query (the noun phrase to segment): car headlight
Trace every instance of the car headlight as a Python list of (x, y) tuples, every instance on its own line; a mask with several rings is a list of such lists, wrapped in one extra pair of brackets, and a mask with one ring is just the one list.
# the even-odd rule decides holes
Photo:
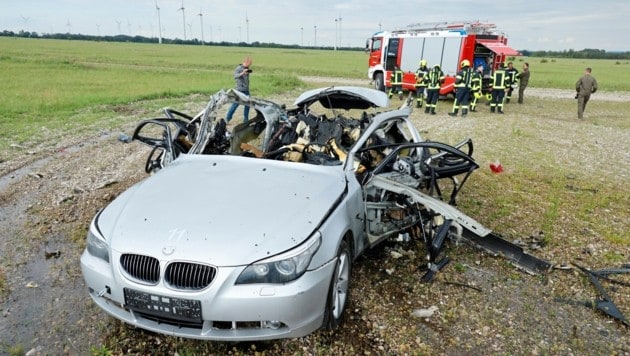
[(100, 215), (100, 211), (90, 225), (87, 236), (87, 251), (93, 256), (101, 259), (108, 263), (110, 262), (109, 255), (108, 245), (98, 227), (98, 218)]
[(321, 243), (321, 234), (317, 232), (303, 244), (294, 249), (247, 266), (237, 279), (236, 284), (267, 283), (285, 283), (296, 279), (304, 274)]

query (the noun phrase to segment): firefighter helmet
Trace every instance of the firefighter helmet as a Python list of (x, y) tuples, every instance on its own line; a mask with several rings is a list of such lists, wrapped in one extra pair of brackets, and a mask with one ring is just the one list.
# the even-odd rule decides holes
[(436, 68), (440, 68), (440, 64), (438, 63), (437, 63), (432, 67)]
[(461, 62), (461, 66), (462, 68), (466, 67), (470, 67), (470, 62), (466, 59), (465, 59)]
[(428, 62), (424, 59), (422, 59), (419, 64), (421, 68), (422, 67), (426, 67), (427, 63)]

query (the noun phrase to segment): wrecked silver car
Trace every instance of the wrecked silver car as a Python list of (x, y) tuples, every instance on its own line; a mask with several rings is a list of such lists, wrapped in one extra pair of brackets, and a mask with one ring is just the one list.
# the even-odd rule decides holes
[[(424, 141), (410, 120), (410, 107), (387, 111), (387, 94), (369, 88), (333, 87), (309, 91), (298, 97), (291, 109), (232, 90), (215, 93), (204, 110), (194, 117), (166, 108), (165, 117), (141, 121), (132, 138), (152, 147), (144, 168), (153, 174), (123, 193), (95, 216), (89, 229), (86, 249), (81, 258), (81, 268), (92, 300), (107, 313), (131, 325), (161, 333), (197, 339), (238, 341), (273, 339), (304, 336), (320, 328), (334, 328), (340, 323), (350, 288), (352, 263), (361, 253), (383, 241), (403, 234), (426, 242), (426, 281), (449, 261), (441, 252), (446, 239), (465, 239), (492, 252), (503, 254), (518, 266), (535, 273), (549, 269), (549, 264), (525, 253), (517, 246), (507, 243), (453, 206), (460, 188), (478, 166), (472, 158), (472, 142), (468, 139), (455, 146)], [(257, 112), (255, 118), (229, 129), (220, 114), (233, 102), (249, 106)]]

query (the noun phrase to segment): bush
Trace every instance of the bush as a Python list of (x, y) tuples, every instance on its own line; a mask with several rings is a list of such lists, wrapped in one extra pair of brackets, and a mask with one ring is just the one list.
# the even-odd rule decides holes
[(542, 59), (541, 59), (540, 63), (548, 63), (548, 60), (544, 58)]

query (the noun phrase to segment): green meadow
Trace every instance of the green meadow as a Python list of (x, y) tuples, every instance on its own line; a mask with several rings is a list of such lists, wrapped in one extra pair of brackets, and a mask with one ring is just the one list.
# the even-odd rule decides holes
[[(53, 40), (0, 37), (0, 80), (3, 84), (0, 106), (0, 147), (36, 141), (40, 132), (58, 132), (66, 130), (79, 130), (84, 126), (96, 124), (115, 112), (115, 106), (143, 100), (173, 99), (196, 93), (207, 94), (233, 86), (232, 71), (245, 55), (253, 58), (254, 77), (251, 84), (253, 95), (263, 97), (289, 91), (306, 86), (298, 77), (305, 76), (338, 77), (364, 79), (367, 86), (367, 54), (360, 51), (346, 51), (171, 45)], [(600, 83), (601, 90), (630, 91), (630, 65), (629, 61), (529, 58), (516, 58), (516, 68), (521, 68), (524, 61), (529, 61), (532, 70), (531, 87), (571, 88), (586, 66), (591, 66)]]

